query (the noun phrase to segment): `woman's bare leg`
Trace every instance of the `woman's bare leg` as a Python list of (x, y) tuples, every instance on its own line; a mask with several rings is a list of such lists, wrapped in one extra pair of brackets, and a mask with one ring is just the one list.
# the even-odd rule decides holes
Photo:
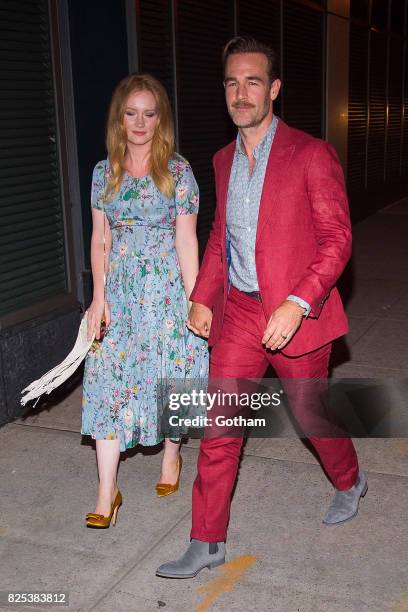
[(180, 442), (172, 442), (170, 439), (166, 438), (164, 442), (164, 452), (162, 461), (161, 472), (159, 483), (176, 484), (179, 472), (179, 464)]
[(110, 514), (112, 501), (113, 501), (117, 491), (117, 475), (120, 453), (119, 440), (96, 440), (96, 450), (99, 479), (99, 487), (95, 513), (101, 514), (107, 516)]

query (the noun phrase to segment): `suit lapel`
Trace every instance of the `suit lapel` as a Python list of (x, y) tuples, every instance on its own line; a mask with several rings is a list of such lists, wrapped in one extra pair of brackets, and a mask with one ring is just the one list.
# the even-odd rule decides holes
[[(260, 205), (257, 228), (256, 241), (257, 241), (266, 225), (271, 218), (273, 212), (273, 208), (280, 191), (280, 187), (285, 179), (285, 173), (291, 159), (295, 146), (291, 137), (290, 130), (286, 123), (279, 119), (277, 128), (271, 149), (265, 173), (265, 176)], [(222, 152), (222, 156), (217, 163), (217, 178), (218, 200), (220, 208), (220, 218), (224, 237), (225, 233), (227, 200), (229, 180), (235, 152), (236, 141), (232, 141)]]
[(285, 178), (285, 173), (291, 159), (295, 146), (290, 138), (290, 128), (280, 119), (278, 125), (271, 149), (266, 169), (264, 183), (261, 198), (258, 220), (256, 239), (258, 241), (266, 225), (271, 218), (273, 211), (274, 205), (279, 194), (281, 186)]
[(220, 209), (220, 217), (223, 228), (226, 226), (226, 216), (227, 200), (229, 181), (234, 157), (235, 151), (236, 141), (233, 141), (223, 152), (223, 158), (217, 166), (218, 181), (218, 198)]

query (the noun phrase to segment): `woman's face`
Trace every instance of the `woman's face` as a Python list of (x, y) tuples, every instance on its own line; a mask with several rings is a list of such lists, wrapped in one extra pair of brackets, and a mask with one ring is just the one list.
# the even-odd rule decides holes
[(137, 145), (144, 145), (151, 143), (159, 118), (157, 110), (156, 101), (154, 95), (149, 91), (143, 90), (131, 93), (128, 97), (126, 104), (124, 116), (124, 126), (126, 130), (128, 142)]

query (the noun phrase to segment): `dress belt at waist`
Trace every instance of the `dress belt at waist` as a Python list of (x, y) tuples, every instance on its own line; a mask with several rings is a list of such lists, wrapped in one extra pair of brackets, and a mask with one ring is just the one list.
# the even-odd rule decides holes
[(170, 231), (174, 232), (175, 230), (173, 226), (158, 226), (152, 225), (148, 223), (138, 223), (136, 222), (126, 223), (122, 222), (124, 223), (120, 223), (110, 226), (111, 230), (115, 229), (119, 229), (127, 227), (146, 227), (150, 229), (154, 229), (162, 231), (162, 230), (166, 231)]

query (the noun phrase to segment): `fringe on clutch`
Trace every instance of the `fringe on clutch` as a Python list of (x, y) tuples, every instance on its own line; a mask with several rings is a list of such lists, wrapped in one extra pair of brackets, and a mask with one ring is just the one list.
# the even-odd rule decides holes
[(78, 335), (74, 347), (64, 360), (59, 364), (46, 373), (39, 379), (34, 381), (20, 392), (23, 396), (20, 401), (23, 406), (29, 401), (37, 398), (35, 405), (43, 394), (50, 394), (52, 390), (58, 387), (70, 377), (76, 370), (84, 359), (90, 348), (95, 338), (94, 332), (91, 340), (87, 340), (87, 316), (85, 315), (82, 320), (80, 325)]

